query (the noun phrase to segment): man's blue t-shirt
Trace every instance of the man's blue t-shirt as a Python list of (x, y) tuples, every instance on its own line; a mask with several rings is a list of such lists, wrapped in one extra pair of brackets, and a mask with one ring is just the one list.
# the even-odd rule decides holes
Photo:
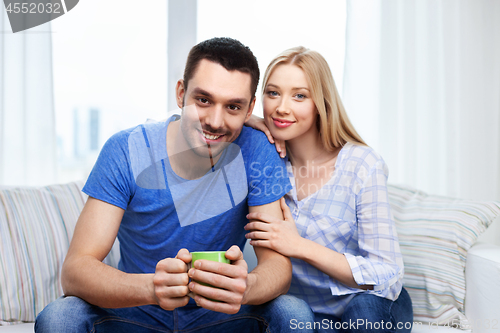
[(236, 141), (225, 149), (216, 165), (205, 176), (195, 180), (186, 180), (175, 174), (170, 165), (166, 147), (166, 136), (168, 124), (179, 116), (173, 116), (165, 122), (144, 124), (115, 134), (105, 144), (83, 190), (88, 195), (121, 208), (125, 210), (118, 234), (121, 258), (118, 269), (128, 273), (154, 273), (157, 262), (169, 257), (174, 258), (180, 248), (187, 248), (190, 252), (227, 250), (233, 245), (238, 245), (242, 250), (246, 240), (244, 226), (247, 222), (248, 206), (258, 206), (276, 201), (291, 189), (284, 162), (262, 132), (244, 126)]

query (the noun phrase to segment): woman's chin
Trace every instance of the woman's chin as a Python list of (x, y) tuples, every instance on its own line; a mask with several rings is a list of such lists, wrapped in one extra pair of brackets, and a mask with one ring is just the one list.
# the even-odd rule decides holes
[(292, 139), (293, 138), (289, 135), (286, 135), (283, 130), (284, 129), (278, 128), (276, 128), (271, 118), (271, 120), (266, 119), (265, 122), (265, 123), (274, 139), (277, 140), (282, 140), (284, 141)]
[(288, 135), (283, 135), (283, 133), (278, 133), (271, 131), (270, 130), (271, 134), (275, 140), (281, 140), (286, 141), (292, 139), (294, 139)]

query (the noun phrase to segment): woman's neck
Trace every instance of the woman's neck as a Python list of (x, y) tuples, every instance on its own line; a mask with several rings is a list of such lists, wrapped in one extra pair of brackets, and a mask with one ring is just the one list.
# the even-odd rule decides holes
[(292, 169), (295, 179), (295, 184), (297, 199), (302, 200), (323, 188), (326, 183), (331, 179), (333, 175), (338, 154), (341, 148), (338, 148), (333, 151), (328, 151), (323, 145), (320, 135), (317, 131), (314, 135), (305, 135), (295, 139), (286, 142), (288, 149), (290, 161), (292, 165)]
[(308, 165), (308, 161), (310, 162), (314, 161), (320, 164), (325, 161), (331, 159), (331, 152), (327, 151), (324, 147), (319, 133), (316, 130), (315, 132), (287, 141), (286, 143), (289, 153), (289, 158), (292, 165), (297, 166), (303, 166)]

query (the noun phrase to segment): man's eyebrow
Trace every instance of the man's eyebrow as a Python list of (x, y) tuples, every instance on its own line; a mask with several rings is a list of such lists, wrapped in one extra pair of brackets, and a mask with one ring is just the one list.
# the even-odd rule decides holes
[(193, 94), (202, 95), (209, 97), (213, 96), (208, 92), (200, 88), (194, 88), (193, 90)]
[[(201, 95), (212, 98), (212, 94), (200, 88), (194, 88), (193, 90), (193, 94), (197, 95)], [(230, 104), (246, 104), (250, 102), (245, 98), (236, 98), (226, 101)]]
[(247, 99), (243, 98), (236, 98), (234, 99), (230, 99), (228, 102), (231, 104), (241, 104), (243, 105), (249, 103)]

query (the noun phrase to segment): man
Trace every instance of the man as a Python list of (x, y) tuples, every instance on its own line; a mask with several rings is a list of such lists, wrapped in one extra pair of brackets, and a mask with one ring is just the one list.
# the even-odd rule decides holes
[[(258, 266), (249, 274), (241, 249), (245, 244), (244, 229), (247, 212), (264, 212), (282, 218), (279, 199), (291, 188), (281, 160), (263, 133), (242, 126), (252, 113), (259, 76), (257, 61), (249, 49), (237, 41), (226, 38), (215, 38), (196, 45), (189, 54), (183, 78), (176, 85), (177, 104), (182, 108), (181, 117), (173, 117), (162, 123), (146, 124), (115, 134), (105, 145), (83, 190), (89, 197), (78, 221), (62, 272), (62, 283), (65, 296), (49, 305), (38, 317), (35, 327), (36, 332), (88, 332), (92, 330), (118, 332), (220, 331), (225, 332), (265, 329), (272, 332), (289, 331), (290, 320), (312, 321), (312, 315), (306, 303), (289, 296), (278, 296), (287, 292), (291, 278), (291, 265), (288, 259), (269, 249), (255, 248)], [(226, 256), (233, 264), (197, 261), (195, 267), (188, 270), (192, 251), (227, 250)], [(121, 258), (118, 270), (101, 263), (109, 252), (117, 235), (120, 241)]]

